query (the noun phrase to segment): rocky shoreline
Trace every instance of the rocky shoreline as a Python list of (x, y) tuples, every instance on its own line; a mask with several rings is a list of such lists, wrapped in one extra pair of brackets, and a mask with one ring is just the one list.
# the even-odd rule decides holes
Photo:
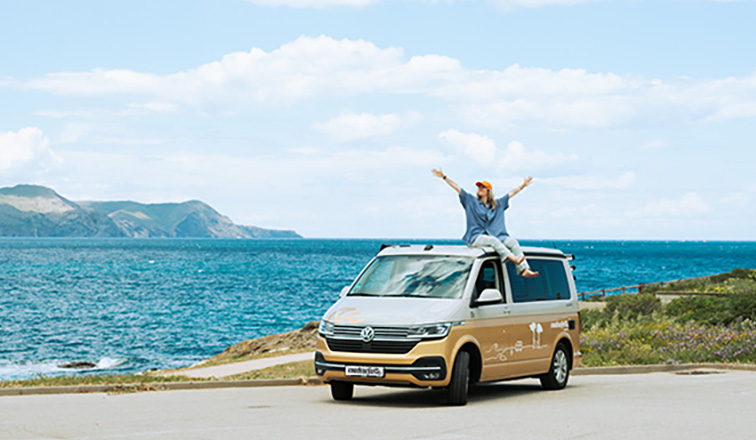
[(312, 351), (316, 349), (316, 340), (319, 323), (319, 321), (311, 321), (299, 329), (279, 334), (275, 334), (253, 339), (243, 341), (229, 347), (219, 354), (197, 364), (195, 366), (205, 365), (205, 364), (240, 360), (246, 358), (273, 354), (282, 355), (295, 352)]

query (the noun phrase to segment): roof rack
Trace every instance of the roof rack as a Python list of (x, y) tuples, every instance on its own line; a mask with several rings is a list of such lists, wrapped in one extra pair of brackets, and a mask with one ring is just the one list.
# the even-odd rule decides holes
[(381, 251), (387, 248), (392, 247), (410, 247), (410, 245), (406, 244), (388, 244), (385, 243), (381, 244), (379, 251)]

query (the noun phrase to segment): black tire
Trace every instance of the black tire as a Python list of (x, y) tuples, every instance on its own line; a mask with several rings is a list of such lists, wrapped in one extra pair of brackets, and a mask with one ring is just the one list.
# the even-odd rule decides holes
[(460, 351), (457, 355), (455, 359), (452, 371), (451, 378), (448, 388), (448, 405), (462, 406), (467, 404), (470, 378), (470, 356), (468, 352), (464, 351)]
[(345, 382), (331, 382), (330, 387), (332, 396), (334, 400), (348, 400), (352, 399), (353, 395), (354, 388), (354, 384)]
[(552, 357), (549, 372), (539, 377), (542, 387), (547, 390), (559, 390), (565, 388), (569, 378), (570, 368), (569, 355), (564, 344), (559, 343), (556, 348)]

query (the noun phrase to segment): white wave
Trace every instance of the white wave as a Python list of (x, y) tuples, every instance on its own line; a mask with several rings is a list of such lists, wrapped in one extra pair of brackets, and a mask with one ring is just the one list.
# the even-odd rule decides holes
[(121, 365), (126, 362), (126, 358), (116, 358), (104, 357), (99, 360), (94, 368), (97, 369), (110, 369), (115, 368)]
[(59, 362), (49, 361), (36, 363), (32, 362), (18, 363), (10, 363), (4, 362), (0, 363), (0, 380), (14, 380), (32, 378), (42, 375), (46, 376), (49, 375), (58, 374), (66, 370), (59, 368), (58, 363)]
[(116, 358), (104, 357), (96, 362), (95, 367), (69, 368), (61, 368), (60, 366), (69, 363), (64, 361), (29, 362), (15, 363), (4, 361), (0, 361), (0, 380), (18, 380), (29, 379), (41, 376), (57, 376), (82, 372), (100, 370), (107, 370), (116, 368), (127, 362), (127, 358)]

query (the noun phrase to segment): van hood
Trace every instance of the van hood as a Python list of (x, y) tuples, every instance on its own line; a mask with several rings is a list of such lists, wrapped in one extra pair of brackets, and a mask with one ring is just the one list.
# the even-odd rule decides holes
[(343, 297), (326, 312), (323, 319), (335, 324), (344, 325), (403, 326), (444, 322), (462, 319), (460, 315), (464, 303), (458, 299), (441, 299), (398, 297)]

